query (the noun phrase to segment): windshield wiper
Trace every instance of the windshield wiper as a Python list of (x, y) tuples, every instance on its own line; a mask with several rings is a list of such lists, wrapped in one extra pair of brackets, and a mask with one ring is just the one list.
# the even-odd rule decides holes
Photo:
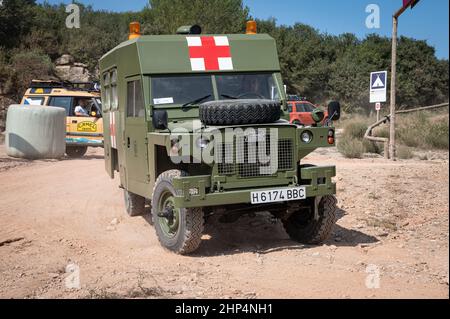
[(237, 97), (225, 94), (221, 94), (221, 96), (229, 99), (239, 99)]
[(203, 101), (209, 98), (210, 96), (211, 98), (211, 94), (209, 95), (205, 95), (207, 96), (202, 97), (190, 102), (183, 104), (182, 107), (183, 110), (189, 109), (190, 107)]

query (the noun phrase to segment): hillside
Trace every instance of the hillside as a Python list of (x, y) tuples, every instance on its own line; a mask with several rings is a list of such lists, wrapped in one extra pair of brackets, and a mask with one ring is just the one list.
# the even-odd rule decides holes
[[(95, 10), (80, 4), (80, 29), (67, 29), (66, 24), (67, 14), (65, 5), (36, 4), (35, 0), (4, 0), (0, 10), (0, 122), (3, 108), (13, 101), (18, 102), (31, 78), (58, 78), (54, 62), (63, 55), (68, 53), (79, 63), (86, 66), (93, 79), (97, 74), (97, 62), (100, 57), (127, 37), (127, 27), (129, 22), (136, 20), (142, 22), (144, 34), (173, 34), (178, 26), (197, 23), (201, 25), (205, 33), (244, 33), (246, 20), (252, 19), (250, 10), (242, 4), (242, 0), (199, 0), (195, 1), (177, 0), (151, 0), (149, 6), (138, 12), (117, 13)], [(290, 93), (297, 93), (319, 104), (331, 99), (339, 99), (347, 112), (369, 110), (367, 85), (369, 71), (390, 68), (390, 39), (373, 34), (361, 40), (351, 33), (334, 36), (321, 33), (307, 25), (299, 23), (292, 26), (277, 25), (276, 20), (258, 20), (259, 31), (272, 35), (277, 41), (284, 79)], [(398, 88), (398, 104), (402, 107), (433, 104), (448, 100), (449, 77), (448, 73), (449, 61), (436, 59), (434, 48), (422, 41), (401, 37), (399, 41)]]

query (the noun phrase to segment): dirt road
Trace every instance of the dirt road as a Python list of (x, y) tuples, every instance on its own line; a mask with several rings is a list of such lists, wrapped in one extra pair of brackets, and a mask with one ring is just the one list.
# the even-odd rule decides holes
[[(101, 154), (91, 150), (86, 159), (74, 160), (28, 162), (9, 159), (4, 155), (4, 146), (0, 146), (0, 298), (267, 298), (449, 298), (448, 203), (449, 186), (448, 153), (441, 154), (441, 159), (423, 161), (411, 160), (392, 163), (381, 159), (345, 160), (333, 151), (319, 151), (308, 157), (308, 162), (320, 164), (336, 163), (338, 168), (339, 220), (332, 237), (321, 247), (299, 245), (289, 239), (279, 223), (272, 224), (264, 213), (254, 218), (244, 218), (233, 224), (221, 224), (215, 221), (208, 227), (201, 247), (197, 253), (188, 257), (177, 256), (161, 248), (152, 227), (142, 218), (128, 218), (124, 212), (122, 194), (117, 180), (111, 181), (104, 172)], [(76, 286), (79, 277), (80, 289), (67, 289)]]

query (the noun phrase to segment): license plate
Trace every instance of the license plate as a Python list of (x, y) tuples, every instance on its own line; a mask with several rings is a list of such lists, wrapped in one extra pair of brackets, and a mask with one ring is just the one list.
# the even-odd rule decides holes
[(291, 188), (271, 190), (260, 191), (251, 193), (251, 204), (256, 204), (269, 203), (291, 201), (305, 199), (306, 197), (306, 187), (298, 187), (296, 188)]

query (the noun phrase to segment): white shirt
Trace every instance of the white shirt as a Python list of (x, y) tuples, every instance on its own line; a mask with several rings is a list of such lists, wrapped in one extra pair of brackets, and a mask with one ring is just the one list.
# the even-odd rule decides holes
[(76, 106), (75, 109), (75, 114), (80, 113), (85, 115), (89, 115), (87, 110), (86, 110), (81, 106)]

